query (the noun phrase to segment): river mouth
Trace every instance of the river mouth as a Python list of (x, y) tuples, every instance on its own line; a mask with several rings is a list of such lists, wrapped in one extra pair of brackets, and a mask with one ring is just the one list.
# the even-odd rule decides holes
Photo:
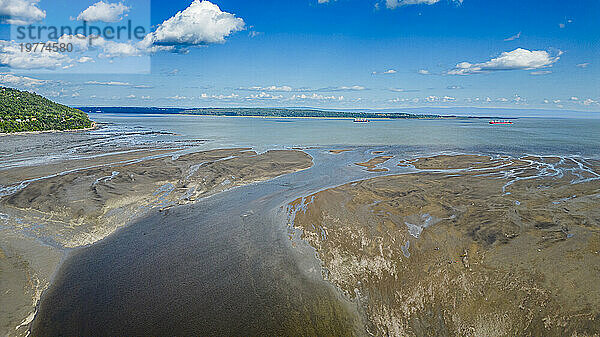
[(244, 186), (203, 199), (191, 204), (153, 212), (94, 245), (72, 251), (44, 296), (32, 328), (32, 336), (83, 335), (105, 336), (118, 335), (365, 335), (364, 324), (356, 304), (348, 301), (328, 282), (323, 280), (320, 263), (315, 257), (314, 250), (301, 240), (289, 240), (293, 233), (287, 223), (287, 203), (299, 195), (371, 175), (351, 163), (370, 154), (366, 150), (340, 155), (332, 154), (323, 149), (308, 150), (315, 159), (315, 166), (307, 170), (286, 175), (264, 182)]

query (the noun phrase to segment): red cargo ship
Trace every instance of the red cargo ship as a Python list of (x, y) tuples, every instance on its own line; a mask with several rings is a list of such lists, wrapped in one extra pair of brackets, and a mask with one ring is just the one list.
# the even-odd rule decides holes
[(513, 122), (512, 121), (504, 120), (493, 120), (488, 123), (493, 125), (496, 124), (513, 124)]

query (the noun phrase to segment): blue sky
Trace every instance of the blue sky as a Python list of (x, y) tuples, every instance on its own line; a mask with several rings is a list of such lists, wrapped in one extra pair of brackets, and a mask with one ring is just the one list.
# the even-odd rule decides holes
[[(260, 1), (216, 0), (202, 3), (198, 0), (134, 1), (82, 1), (75, 5), (65, 0), (8, 0), (15, 2), (13, 8), (0, 8), (3, 17), (0, 76), (1, 84), (35, 91), (68, 105), (141, 106), (305, 106), (341, 109), (436, 107), (498, 107), (531, 109), (600, 111), (600, 19), (600, 1), (571, 1), (397, 0), (334, 0)], [(18, 25), (79, 25), (85, 17), (102, 27), (121, 24), (129, 20), (145, 28), (149, 36), (143, 40), (102, 41), (96, 48), (83, 47), (70, 53), (32, 57), (15, 50), (21, 41), (14, 39)]]

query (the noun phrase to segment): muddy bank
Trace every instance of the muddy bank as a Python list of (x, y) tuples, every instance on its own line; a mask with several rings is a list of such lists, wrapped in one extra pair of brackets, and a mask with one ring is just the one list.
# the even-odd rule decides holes
[[(305, 169), (312, 165), (312, 158), (304, 152), (291, 150), (269, 151), (260, 154), (245, 148), (238, 148), (186, 153), (173, 153), (166, 156), (163, 150), (120, 153), (52, 165), (4, 170), (3, 178), (13, 184), (3, 190), (4, 195), (0, 200), (0, 290), (3, 295), (0, 299), (0, 335), (24, 336), (35, 312), (35, 307), (41, 293), (48, 285), (53, 273), (66, 250), (95, 243), (153, 208), (167, 209), (174, 205), (190, 203), (197, 199), (239, 186), (270, 179), (280, 175)], [(67, 168), (68, 172), (57, 172), (61, 166)]]
[(580, 158), (532, 157), (519, 158), (449, 155), (401, 161), (399, 165), (418, 169), (416, 173), (379, 177), (350, 183), (301, 198), (290, 204), (295, 227), (303, 230), (303, 238), (315, 248), (324, 265), (324, 276), (364, 308), (369, 324), (369, 331), (376, 335), (421, 336), (436, 335), (465, 336), (596, 336), (600, 328), (600, 163)]

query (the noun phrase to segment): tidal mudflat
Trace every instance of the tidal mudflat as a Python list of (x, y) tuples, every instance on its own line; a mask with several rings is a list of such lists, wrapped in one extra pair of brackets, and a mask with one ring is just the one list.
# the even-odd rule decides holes
[(242, 185), (269, 179), (287, 173), (308, 168), (312, 165), (311, 157), (302, 151), (269, 151), (259, 154), (247, 148), (179, 152), (177, 148), (159, 150), (141, 149), (61, 162), (49, 165), (8, 168), (2, 172), (3, 196), (0, 200), (1, 231), (0, 248), (0, 290), (2, 294), (0, 301), (0, 332), (4, 335), (25, 336), (35, 315), (41, 294), (47, 288), (58, 265), (68, 251), (100, 241), (121, 227), (154, 209), (166, 210), (170, 207), (192, 202), (197, 199)]
[(412, 173), (383, 176), (353, 182), (302, 197), (290, 203), (290, 216), (294, 226), (302, 231), (302, 238), (315, 248), (324, 268), (323, 275), (363, 308), (367, 321), (367, 329), (372, 335), (417, 336), (598, 336), (600, 324), (600, 161), (574, 157), (522, 157), (467, 155), (439, 155), (398, 161), (398, 165), (412, 169)]
[[(273, 121), (180, 117), (188, 119), (122, 117), (133, 124), (125, 129), (119, 118), (108, 116), (99, 130), (81, 133), (4, 137), (0, 147), (0, 238), (1, 334), (14, 336), (93, 335), (262, 335), (419, 335), (444, 334), (464, 336), (485, 335), (595, 335), (598, 303), (598, 241), (597, 234), (598, 185), (597, 136), (551, 144), (526, 120), (514, 128), (488, 130), (486, 125), (451, 121), (380, 122), (356, 128), (338, 121), (296, 121), (284, 124), (302, 132), (298, 139), (284, 138), (293, 132)], [(447, 138), (411, 146), (408, 138), (396, 139), (416, 126), (447, 131)], [(355, 142), (388, 144), (356, 146), (339, 137), (324, 146), (314, 134), (338, 127)], [(516, 143), (503, 147), (481, 144), (480, 139), (492, 132)], [(482, 137), (468, 138), (469, 146), (447, 145), (465, 131)], [(582, 125), (561, 122), (567, 135)], [(177, 125), (176, 132), (158, 131), (164, 125)], [(532, 135), (525, 140), (513, 135)], [(524, 156), (525, 152), (544, 156)]]

